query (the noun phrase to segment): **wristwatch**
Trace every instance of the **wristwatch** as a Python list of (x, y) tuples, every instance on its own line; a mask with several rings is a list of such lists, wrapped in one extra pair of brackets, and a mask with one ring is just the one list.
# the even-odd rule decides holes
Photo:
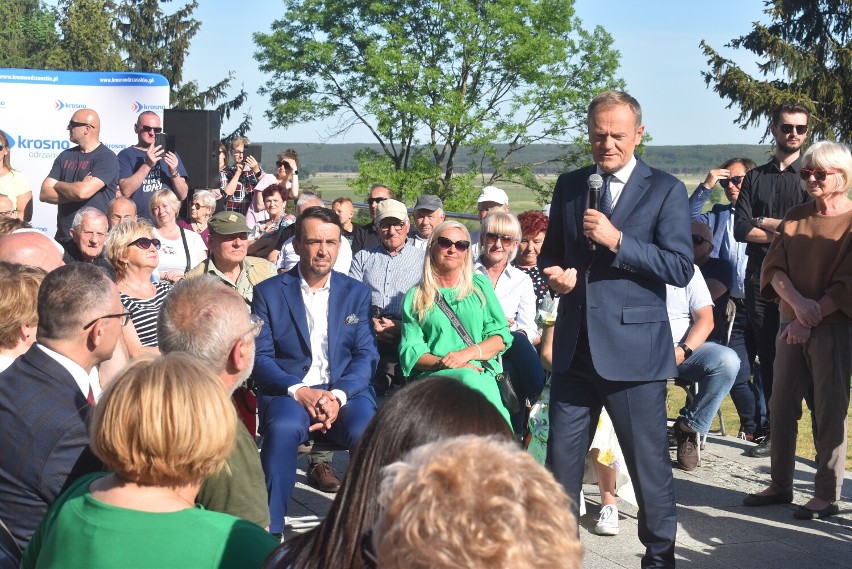
[(763, 224), (765, 220), (765, 218), (764, 216), (760, 216), (755, 219), (755, 223), (756, 227), (762, 227)]
[(686, 343), (682, 342), (678, 342), (677, 346), (681, 348), (683, 350), (684, 354), (684, 359), (688, 359), (693, 353), (693, 351)]

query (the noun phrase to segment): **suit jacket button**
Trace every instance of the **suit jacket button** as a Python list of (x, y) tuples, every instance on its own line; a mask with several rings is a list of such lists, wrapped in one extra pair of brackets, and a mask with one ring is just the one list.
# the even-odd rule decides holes
[(302, 371), (306, 372), (310, 369), (309, 366), (304, 366), (302, 369)]

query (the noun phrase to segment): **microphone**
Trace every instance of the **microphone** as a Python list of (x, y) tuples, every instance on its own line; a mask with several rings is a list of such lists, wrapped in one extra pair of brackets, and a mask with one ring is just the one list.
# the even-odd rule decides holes
[[(588, 209), (593, 209), (600, 212), (601, 188), (603, 185), (603, 178), (597, 174), (591, 174), (587, 180), (587, 184), (589, 192), (588, 205)], [(589, 251), (595, 251), (598, 249), (598, 244), (589, 239)]]

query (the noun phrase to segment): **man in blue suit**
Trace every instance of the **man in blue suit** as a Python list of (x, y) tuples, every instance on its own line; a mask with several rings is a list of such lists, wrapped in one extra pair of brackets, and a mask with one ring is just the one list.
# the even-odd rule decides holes
[[(555, 327), (548, 461), (555, 475), (573, 499), (577, 516), (584, 461), (602, 406), (608, 410), (634, 482), (639, 506), (639, 537), (646, 547), (642, 567), (673, 567), (676, 526), (676, 506), (666, 430), (666, 379), (677, 375), (666, 308), (666, 283), (684, 288), (693, 274), (691, 235), (685, 186), (672, 176), (650, 167), (634, 156), (634, 149), (641, 141), (644, 130), (639, 103), (625, 92), (609, 91), (595, 97), (588, 108), (588, 132), (595, 164), (558, 177), (553, 199), (549, 226), (539, 260), (553, 290), (562, 294)], [(587, 178), (596, 173), (605, 178), (599, 211), (589, 209)]]
[(269, 498), (271, 534), (281, 534), (287, 507), (294, 486), (298, 446), (308, 440), (311, 432), (320, 431), (330, 440), (351, 450), (355, 447), (377, 407), (370, 383), (379, 359), (370, 313), (371, 291), (367, 286), (345, 275), (332, 271), (340, 247), (341, 227), (337, 214), (323, 207), (310, 207), (297, 219), (293, 246), (299, 257), (297, 268), (289, 273), (268, 279), (255, 287), (251, 311), (267, 323), (258, 336), (253, 377), (258, 387), (259, 430), (264, 434), (261, 455)]

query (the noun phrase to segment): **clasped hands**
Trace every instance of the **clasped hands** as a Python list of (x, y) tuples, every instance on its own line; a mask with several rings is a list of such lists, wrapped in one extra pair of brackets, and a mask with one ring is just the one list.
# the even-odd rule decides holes
[(305, 409), (308, 413), (312, 423), (309, 428), (309, 432), (313, 432), (318, 430), (325, 434), (329, 430), (337, 417), (340, 410), (340, 403), (336, 396), (329, 391), (307, 387), (302, 387), (295, 393), (295, 398)]
[(781, 338), (786, 340), (788, 344), (802, 344), (806, 343), (810, 336), (812, 327), (818, 326), (822, 319), (822, 310), (819, 302), (806, 298), (802, 298), (797, 304), (791, 304), (797, 319), (789, 323), (781, 333)]
[(384, 317), (372, 318), (377, 340), (388, 343), (394, 342), (400, 338), (401, 332), (400, 321)]

